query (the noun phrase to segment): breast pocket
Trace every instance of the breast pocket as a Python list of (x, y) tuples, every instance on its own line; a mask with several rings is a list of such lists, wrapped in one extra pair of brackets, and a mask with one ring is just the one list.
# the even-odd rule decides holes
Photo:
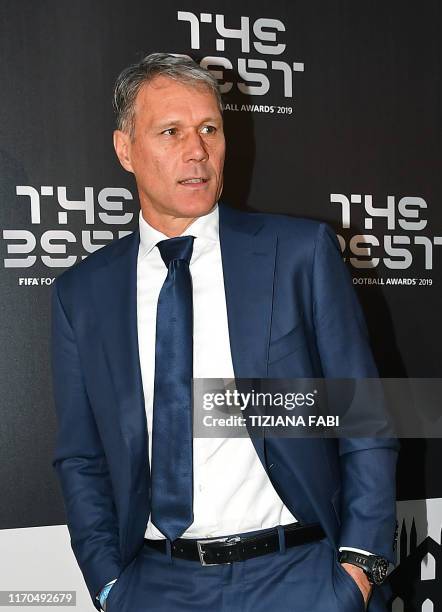
[(268, 363), (271, 364), (280, 360), (294, 352), (305, 343), (305, 337), (303, 328), (301, 324), (299, 324), (292, 329), (291, 331), (279, 338), (271, 342), (269, 348), (269, 352)]

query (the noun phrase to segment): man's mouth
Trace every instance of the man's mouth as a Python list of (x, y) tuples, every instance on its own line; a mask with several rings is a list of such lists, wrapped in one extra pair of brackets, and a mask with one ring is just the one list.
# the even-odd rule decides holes
[(188, 178), (178, 181), (181, 184), (201, 184), (205, 183), (209, 180), (208, 178), (200, 177), (190, 177), (192, 178)]

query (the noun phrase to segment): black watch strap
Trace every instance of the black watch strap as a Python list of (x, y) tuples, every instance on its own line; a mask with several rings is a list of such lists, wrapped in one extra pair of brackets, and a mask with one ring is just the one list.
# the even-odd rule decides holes
[(388, 561), (382, 557), (374, 555), (368, 555), (361, 553), (343, 549), (339, 555), (339, 561), (342, 563), (349, 563), (361, 568), (366, 574), (370, 583), (373, 584), (379, 585), (383, 583), (387, 575), (388, 567)]

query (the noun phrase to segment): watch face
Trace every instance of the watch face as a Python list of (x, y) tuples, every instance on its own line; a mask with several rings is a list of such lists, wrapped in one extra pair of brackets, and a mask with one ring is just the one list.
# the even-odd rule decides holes
[(372, 572), (373, 582), (376, 584), (381, 584), (385, 579), (387, 575), (388, 567), (388, 561), (380, 557), (379, 557), (373, 561), (372, 569), (371, 574)]

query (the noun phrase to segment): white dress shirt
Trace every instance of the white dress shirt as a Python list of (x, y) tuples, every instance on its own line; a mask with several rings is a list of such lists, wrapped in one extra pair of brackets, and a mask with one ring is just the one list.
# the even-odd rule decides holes
[[(265, 471), (249, 437), (243, 438), (193, 438), (194, 497), (193, 501), (194, 521), (181, 537), (204, 538), (268, 528), (281, 524), (294, 523), (296, 519), (282, 502)], [(219, 212), (216, 204), (210, 213), (195, 220), (182, 234), (195, 236), (192, 258), (190, 262), (193, 290), (194, 327), (193, 338), (193, 378), (234, 378), (230, 346), (219, 234)], [(137, 313), (139, 352), (149, 439), (149, 459), (151, 459), (152, 424), (155, 349), (156, 313), (158, 296), (167, 274), (167, 269), (155, 245), (168, 237), (147, 224), (140, 209), (139, 219), (140, 239), (137, 267)], [(146, 538), (157, 539), (165, 537), (149, 520), (146, 531)]]

